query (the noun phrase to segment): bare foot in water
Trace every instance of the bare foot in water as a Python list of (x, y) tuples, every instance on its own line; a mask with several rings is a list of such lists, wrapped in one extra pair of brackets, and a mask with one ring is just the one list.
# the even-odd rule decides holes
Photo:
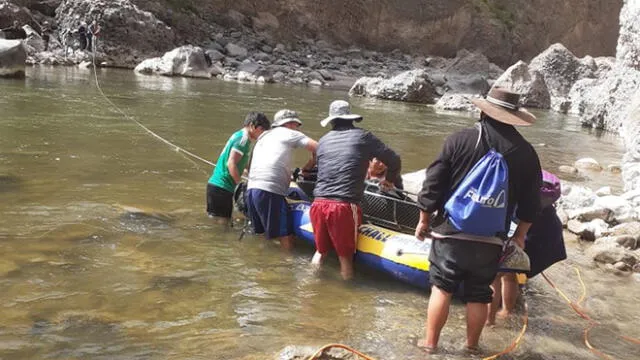
[(502, 309), (504, 310), (501, 310), (496, 314), (497, 318), (504, 319), (506, 319), (514, 315), (514, 313), (510, 311), (506, 310)]
[(464, 351), (466, 355), (475, 356), (480, 355), (482, 351), (478, 345), (471, 346), (467, 345)]
[(428, 354), (433, 354), (437, 352), (437, 347), (429, 346), (427, 345), (426, 340), (422, 339), (420, 340), (418, 340), (417, 345), (418, 347)]

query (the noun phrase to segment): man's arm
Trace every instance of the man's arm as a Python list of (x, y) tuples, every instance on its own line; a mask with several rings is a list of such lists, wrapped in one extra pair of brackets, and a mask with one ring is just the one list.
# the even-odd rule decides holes
[(243, 154), (239, 152), (234, 149), (232, 149), (226, 165), (228, 169), (230, 174), (234, 180), (236, 184), (240, 183), (242, 179), (241, 180), (241, 175), (237, 165), (242, 158)]
[(309, 138), (305, 147), (311, 154), (311, 157), (301, 170), (306, 171), (308, 171), (312, 169), (316, 164), (316, 152), (318, 144), (317, 141), (313, 140), (314, 139)]
[(375, 157), (388, 167), (387, 168), (384, 181), (388, 185), (392, 185), (400, 175), (402, 163), (399, 155), (371, 133), (367, 133), (367, 142), (372, 148), (372, 157)]
[(430, 225), (429, 220), (430, 214), (441, 208), (443, 202), (449, 191), (451, 180), (451, 155), (454, 147), (452, 137), (446, 139), (441, 152), (433, 163), (425, 170), (426, 174), (422, 189), (417, 196), (417, 203), (420, 210), (420, 220), (416, 228), (415, 236), (422, 241), (429, 230)]

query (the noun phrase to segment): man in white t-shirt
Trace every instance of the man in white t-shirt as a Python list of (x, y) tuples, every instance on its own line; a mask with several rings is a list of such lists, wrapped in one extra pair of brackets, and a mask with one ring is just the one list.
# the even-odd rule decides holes
[(275, 115), (271, 130), (262, 134), (254, 147), (251, 162), (246, 197), (249, 218), (252, 222), (256, 233), (264, 233), (267, 239), (279, 239), (282, 247), (286, 249), (293, 248), (293, 231), (286, 201), (286, 197), (291, 179), (291, 166), (293, 150), (297, 148), (305, 148), (313, 155), (302, 171), (311, 169), (315, 164), (315, 154), (318, 143), (297, 130), (303, 124), (295, 111), (285, 109), (278, 111)]

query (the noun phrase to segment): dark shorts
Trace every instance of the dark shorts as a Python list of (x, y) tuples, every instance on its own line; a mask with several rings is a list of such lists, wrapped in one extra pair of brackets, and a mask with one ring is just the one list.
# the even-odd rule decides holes
[(256, 234), (265, 234), (267, 239), (273, 239), (293, 234), (287, 203), (285, 197), (281, 195), (258, 189), (248, 189), (246, 193), (246, 202), (249, 218), (253, 225)]
[(226, 218), (231, 218), (233, 209), (233, 193), (228, 191), (224, 189), (208, 183), (206, 195), (207, 199), (207, 213), (211, 216), (221, 217)]
[(434, 239), (429, 257), (430, 265), (429, 275), (431, 283), (447, 293), (456, 293), (459, 286), (464, 282), (464, 286), (461, 299), (465, 302), (480, 303), (491, 303), (493, 293), (490, 286), (497, 274), (499, 262), (502, 252), (502, 246), (465, 240), (451, 239)]
[(310, 210), (310, 218), (312, 225), (317, 251), (321, 254), (326, 254), (333, 248), (339, 257), (350, 257), (354, 255), (357, 247), (358, 231), (359, 227), (362, 222), (362, 212), (360, 206), (346, 202), (326, 199), (316, 199), (313, 203)]

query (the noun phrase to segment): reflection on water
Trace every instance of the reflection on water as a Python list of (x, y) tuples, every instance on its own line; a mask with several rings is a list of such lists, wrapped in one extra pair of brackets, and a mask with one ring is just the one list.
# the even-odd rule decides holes
[[(93, 85), (91, 70), (32, 68), (25, 81), (0, 80), (2, 113), (0, 139), (0, 287), (0, 359), (54, 358), (129, 359), (217, 358), (222, 359), (264, 359), (290, 344), (320, 345), (339, 340), (381, 359), (424, 359), (413, 343), (421, 336), (428, 296), (361, 268), (353, 285), (340, 282), (335, 260), (318, 275), (307, 267), (312, 249), (302, 246), (290, 255), (283, 255), (275, 245), (250, 236), (238, 242), (238, 230), (221, 228), (211, 223), (204, 213), (204, 187), (211, 168), (190, 162), (165, 145), (152, 138), (108, 107)], [(271, 115), (284, 106), (295, 109), (302, 115), (305, 131), (317, 139), (326, 131), (319, 126), (331, 99), (346, 98), (345, 92), (269, 85), (258, 86), (193, 79), (135, 76), (131, 72), (109, 69), (99, 73), (105, 93), (120, 107), (165, 138), (213, 161), (231, 133), (239, 127), (246, 112), (259, 109)], [(365, 116), (362, 125), (372, 130), (401, 153), (406, 172), (424, 168), (436, 156), (446, 135), (471, 123), (471, 117), (436, 114), (430, 107), (354, 98), (354, 110)], [(533, 279), (529, 292), (530, 329), (514, 356), (526, 359), (552, 358), (557, 359), (595, 358), (583, 345), (582, 333), (585, 325), (540, 279)], [(635, 349), (611, 334), (639, 335), (634, 325), (640, 320), (635, 301), (640, 293), (633, 281), (590, 268), (583, 271), (589, 294), (584, 306), (603, 324), (591, 331), (591, 342), (616, 358), (631, 359)], [(620, 160), (620, 141), (608, 135), (593, 136), (566, 117), (538, 112), (541, 123), (523, 132), (538, 148), (544, 167), (553, 169), (587, 155), (606, 165)], [(464, 339), (463, 306), (456, 302), (443, 335), (445, 354), (434, 358), (461, 358), (459, 350)], [(488, 354), (501, 351), (515, 336), (522, 325), (517, 319), (485, 332), (483, 339)], [(572, 268), (563, 263), (549, 272), (575, 300), (581, 294)], [(619, 188), (619, 177), (605, 173), (582, 180), (588, 185), (608, 184)], [(572, 260), (586, 267), (587, 261), (573, 255)], [(306, 154), (296, 153), (296, 161), (304, 161)]]

